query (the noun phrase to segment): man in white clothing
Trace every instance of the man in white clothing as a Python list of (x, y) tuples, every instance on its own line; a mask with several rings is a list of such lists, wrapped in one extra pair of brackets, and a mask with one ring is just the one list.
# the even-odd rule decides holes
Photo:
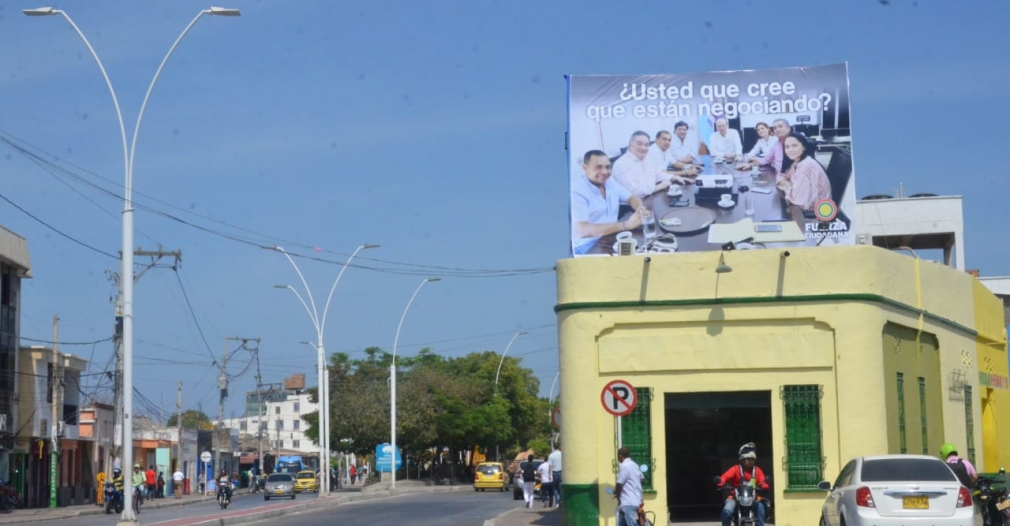
[(637, 130), (631, 137), (627, 151), (614, 163), (613, 172), (614, 178), (632, 194), (642, 198), (667, 188), (675, 181), (688, 185), (690, 181), (674, 173), (666, 171), (667, 164), (648, 155), (650, 143), (649, 134)]
[(639, 467), (630, 457), (630, 453), (627, 447), (623, 447), (618, 450), (619, 470), (617, 476), (614, 496), (618, 500), (619, 514), (622, 518), (617, 526), (637, 526), (637, 511), (643, 501), (642, 494), (642, 482), (643, 476)]
[(562, 482), (562, 454), (560, 444), (556, 444), (554, 450), (548, 457), (548, 462), (550, 465), (552, 470), (553, 490), (556, 505), (560, 507), (561, 501), (561, 493), (560, 486)]
[(553, 472), (549, 462), (544, 462), (539, 465), (537, 469), (541, 484), (540, 492), (541, 500), (544, 504), (544, 507), (554, 507)]
[(664, 166), (670, 166), (675, 160), (670, 149), (672, 142), (672, 136), (667, 130), (661, 130), (656, 134), (656, 138), (653, 144), (649, 147), (648, 156), (653, 159), (662, 162)]
[(173, 491), (175, 499), (182, 499), (183, 487), (184, 475), (181, 470), (177, 469), (173, 474), (172, 478), (173, 480)]
[(711, 135), (708, 146), (711, 155), (716, 156), (721, 156), (728, 160), (732, 160), (743, 153), (742, 142), (738, 131), (728, 127), (728, 121), (724, 118), (718, 118), (715, 124), (716, 132)]
[(674, 160), (674, 167), (678, 169), (684, 168), (694, 162), (695, 158), (699, 153), (700, 147), (696, 138), (688, 138), (689, 125), (683, 121), (678, 121), (674, 126), (674, 136), (671, 141), (670, 153)]

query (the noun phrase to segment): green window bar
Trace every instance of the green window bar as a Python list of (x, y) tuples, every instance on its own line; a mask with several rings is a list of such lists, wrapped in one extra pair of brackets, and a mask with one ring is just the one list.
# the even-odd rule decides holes
[[(623, 446), (628, 448), (631, 459), (640, 465), (645, 464), (649, 466), (648, 471), (644, 473), (643, 490), (648, 491), (654, 491), (653, 481), (655, 463), (652, 453), (651, 416), (652, 388), (636, 388), (637, 402), (635, 408), (630, 414), (620, 418)], [(617, 466), (615, 461), (615, 473)]]
[(787, 489), (814, 490), (823, 478), (823, 459), (821, 441), (820, 400), (823, 392), (820, 385), (788, 385), (782, 387), (781, 394), (785, 408)]
[(925, 379), (919, 376), (918, 381), (920, 409), (922, 440), (922, 447), (923, 455), (929, 455), (928, 440), (928, 427), (926, 403), (926, 390)]
[(901, 454), (907, 454), (906, 426), (905, 411), (904, 380), (903, 373), (897, 372), (897, 396), (898, 418), (899, 445)]
[(965, 417), (966, 429), (966, 452), (970, 463), (975, 464), (974, 430), (973, 415), (973, 394), (971, 385), (964, 385), (964, 392)]

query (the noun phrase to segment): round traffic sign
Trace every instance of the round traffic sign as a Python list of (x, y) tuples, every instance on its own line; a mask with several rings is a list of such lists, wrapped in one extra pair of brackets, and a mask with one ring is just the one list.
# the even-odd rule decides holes
[(629, 382), (622, 380), (614, 380), (605, 385), (601, 394), (601, 401), (604, 408), (607, 412), (615, 416), (625, 416), (631, 413), (637, 404), (637, 394), (634, 388)]
[(210, 452), (204, 451), (200, 456), (201, 461), (205, 463), (210, 462), (212, 458), (212, 456)]

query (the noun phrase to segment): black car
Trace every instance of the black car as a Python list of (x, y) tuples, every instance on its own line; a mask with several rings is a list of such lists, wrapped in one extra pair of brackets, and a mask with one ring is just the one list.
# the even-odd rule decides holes
[[(527, 465), (529, 461), (522, 461), (516, 471), (511, 474), (510, 482), (513, 489), (513, 500), (523, 500), (523, 491), (522, 484), (516, 484), (516, 474), (522, 472)], [(546, 460), (540, 459), (533, 459), (533, 466), (534, 472)], [(534, 487), (534, 495), (539, 497), (539, 489), (540, 485), (538, 481)]]

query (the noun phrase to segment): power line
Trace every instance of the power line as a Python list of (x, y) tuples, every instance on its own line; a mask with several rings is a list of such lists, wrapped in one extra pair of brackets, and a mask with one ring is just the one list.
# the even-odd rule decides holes
[(194, 311), (188, 295), (177, 270), (175, 270), (175, 274), (189, 312), (204, 344), (206, 350), (212, 360), (212, 364), (223, 371), (212, 352)]
[[(60, 345), (92, 345), (105, 342), (112, 341), (114, 337), (109, 337), (102, 339), (93, 341), (77, 342), (66, 342), (62, 341), (56, 342)], [(20, 339), (39, 343), (53, 344), (54, 342), (49, 340), (35, 339), (22, 336), (21, 335)]]

